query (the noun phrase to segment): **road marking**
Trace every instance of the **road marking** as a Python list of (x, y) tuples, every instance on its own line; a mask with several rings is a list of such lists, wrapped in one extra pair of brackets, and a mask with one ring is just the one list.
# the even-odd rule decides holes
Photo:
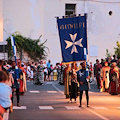
[(25, 81), (28, 82), (32, 82), (29, 80)]
[(66, 109), (71, 110), (79, 110), (82, 109), (76, 106), (65, 106)]
[(16, 107), (18, 106), (13, 106), (13, 109), (27, 109), (27, 107), (26, 106)]
[(89, 93), (95, 93), (90, 91), (89, 91)]
[(46, 82), (46, 84), (53, 84), (55, 82)]
[(7, 112), (4, 113), (3, 118), (5, 120), (9, 120), (9, 110), (8, 108)]
[(31, 93), (41, 93), (38, 91), (28, 91)]
[(105, 117), (94, 111), (89, 108), (84, 107), (86, 108), (85, 109), (91, 112), (97, 116), (104, 120), (109, 120), (109, 119)]
[(98, 109), (104, 109), (108, 110), (108, 108), (104, 107), (92, 107), (92, 108), (97, 110)]
[(39, 106), (39, 109), (44, 110), (52, 110), (55, 109), (51, 106)]
[(60, 89), (55, 86), (56, 83), (59, 83), (57, 82), (53, 83), (55, 84), (52, 84), (53, 87), (62, 94), (64, 95), (64, 92), (60, 90)]
[[(101, 115), (94, 111), (90, 109), (85, 107), (85, 109), (91, 112), (100, 118), (104, 119), (105, 120), (109, 120), (109, 119)], [(56, 82), (53, 84), (51, 85), (62, 94), (64, 95), (64, 92), (60, 90), (60, 89), (55, 86), (55, 84), (58, 82)], [(78, 105), (79, 105), (79, 104), (78, 103)]]
[(49, 93), (57, 93), (57, 91), (46, 91)]

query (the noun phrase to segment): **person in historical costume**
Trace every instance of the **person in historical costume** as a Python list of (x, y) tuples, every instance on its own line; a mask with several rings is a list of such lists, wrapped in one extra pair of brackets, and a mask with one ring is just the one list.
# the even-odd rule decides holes
[(109, 77), (110, 79), (109, 92), (111, 95), (115, 95), (118, 94), (118, 90), (119, 84), (118, 82), (119, 78), (119, 70), (117, 66), (116, 67), (116, 62), (113, 62), (111, 66)]
[(33, 84), (37, 85), (38, 83), (38, 77), (37, 70), (37, 66), (38, 66), (36, 62), (35, 64), (35, 68), (33, 72)]
[(105, 64), (103, 68), (101, 70), (101, 92), (105, 92), (106, 91), (107, 92), (109, 88), (109, 75), (110, 67), (109, 67), (107, 62), (105, 62)]
[(77, 66), (76, 68), (75, 63), (72, 63), (71, 66), (71, 70), (69, 72), (69, 76), (70, 74), (71, 78), (69, 82), (69, 90), (70, 100), (69, 103), (70, 101), (71, 103), (73, 98), (76, 103), (76, 100), (77, 96), (78, 88), (77, 90), (78, 86), (77, 75), (76, 70), (77, 72)]
[[(22, 70), (18, 68), (18, 70), (15, 69), (16, 63), (15, 61), (12, 61), (12, 67), (10, 69), (6, 70), (11, 73), (13, 77), (14, 81), (14, 83), (13, 88), (16, 89), (17, 105), (19, 108), (20, 106), (20, 98), (19, 93), (20, 87), (20, 77), (22, 73)], [(13, 104), (13, 99), (14, 91), (12, 93), (12, 102)], [(18, 79), (17, 77), (17, 71), (19, 75), (18, 77), (19, 77)]]
[(101, 83), (100, 78), (100, 74), (102, 66), (99, 62), (98, 58), (96, 61), (97, 62), (96, 65), (96, 74), (97, 86), (99, 90), (100, 88)]
[(20, 90), (19, 90), (21, 95), (25, 95), (23, 94), (27, 91), (26, 78), (26, 73), (24, 67), (23, 63), (22, 65), (21, 62), (19, 62), (18, 65), (19, 69), (23, 70), (22, 71), (22, 74), (20, 76)]
[(80, 91), (80, 106), (78, 107), (82, 107), (82, 99), (83, 91), (85, 91), (87, 103), (87, 107), (89, 107), (89, 97), (88, 93), (89, 89), (89, 85), (90, 75), (87, 76), (86, 73), (86, 62), (82, 62), (81, 65), (82, 67), (83, 68), (78, 71), (77, 72), (77, 79), (80, 85), (79, 89)]
[(69, 73), (70, 69), (69, 64), (66, 64), (66, 67), (64, 71), (64, 77), (65, 85), (64, 94), (66, 95), (66, 99), (69, 98), (69, 81), (70, 77)]
[(38, 82), (38, 84), (43, 85), (44, 81), (44, 72), (45, 66), (43, 65), (43, 61), (40, 61), (40, 65), (38, 65), (37, 70)]
[(118, 58), (118, 61), (117, 66), (119, 69), (119, 82), (118, 80), (119, 85), (118, 90), (118, 94), (120, 94), (120, 58)]
[(118, 58), (117, 67), (118, 65), (119, 71), (120, 73), (120, 58)]

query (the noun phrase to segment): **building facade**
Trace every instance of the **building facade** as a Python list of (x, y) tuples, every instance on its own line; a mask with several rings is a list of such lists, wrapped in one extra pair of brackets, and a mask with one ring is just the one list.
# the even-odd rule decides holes
[[(48, 59), (51, 59), (52, 63), (61, 62), (61, 60), (62, 62), (60, 45), (58, 31), (56, 19), (55, 17), (59, 16), (60, 17), (70, 14), (80, 14), (87, 13), (88, 17), (87, 18), (87, 35), (88, 39), (89, 57), (89, 61), (95, 62), (95, 59), (99, 58), (97, 59), (105, 58), (106, 50), (107, 49), (108, 49), (110, 53), (114, 54), (114, 48), (116, 45), (116, 41), (120, 41), (120, 13), (119, 15), (120, 7), (120, 1), (118, 0), (64, 0), (0, 0), (0, 41), (5, 40), (13, 33), (16, 31), (18, 31), (24, 36), (32, 38), (37, 38), (41, 35), (42, 35), (41, 40), (41, 42), (44, 42), (47, 38), (47, 41), (45, 45), (49, 48), (48, 55)], [(4, 31), (3, 33), (3, 29), (4, 27)]]

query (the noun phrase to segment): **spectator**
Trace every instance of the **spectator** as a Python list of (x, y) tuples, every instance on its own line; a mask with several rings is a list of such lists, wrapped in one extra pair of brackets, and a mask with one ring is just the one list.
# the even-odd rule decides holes
[(28, 63), (27, 70), (27, 80), (30, 80), (31, 74), (31, 70), (30, 63)]
[(50, 66), (50, 80), (53, 80), (53, 68), (54, 70), (52, 63)]
[(44, 81), (48, 80), (46, 79), (47, 75), (47, 68), (46, 61), (44, 61), (44, 64), (43, 64), (45, 68), (44, 71)]
[(48, 76), (48, 78), (47, 78), (49, 82), (50, 78), (50, 71), (51, 73), (50, 67), (51, 61), (49, 60), (47, 64)]
[(11, 88), (7, 85), (4, 83), (8, 80), (8, 76), (4, 71), (0, 71), (0, 120), (4, 120), (3, 119), (2, 117), (6, 109), (7, 110), (11, 105), (11, 99), (10, 98), (12, 97), (12, 93)]

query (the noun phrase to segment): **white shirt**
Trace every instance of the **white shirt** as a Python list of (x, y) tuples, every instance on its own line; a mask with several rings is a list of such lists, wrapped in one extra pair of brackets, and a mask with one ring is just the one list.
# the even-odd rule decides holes
[(12, 91), (10, 87), (4, 83), (0, 83), (0, 104), (3, 108), (7, 108), (11, 106), (11, 101), (10, 96), (12, 93)]
[(31, 70), (30, 66), (28, 66), (27, 69), (27, 74), (30, 74)]
[(48, 65), (44, 64), (45, 70), (44, 68), (44, 72), (47, 72), (47, 66)]

